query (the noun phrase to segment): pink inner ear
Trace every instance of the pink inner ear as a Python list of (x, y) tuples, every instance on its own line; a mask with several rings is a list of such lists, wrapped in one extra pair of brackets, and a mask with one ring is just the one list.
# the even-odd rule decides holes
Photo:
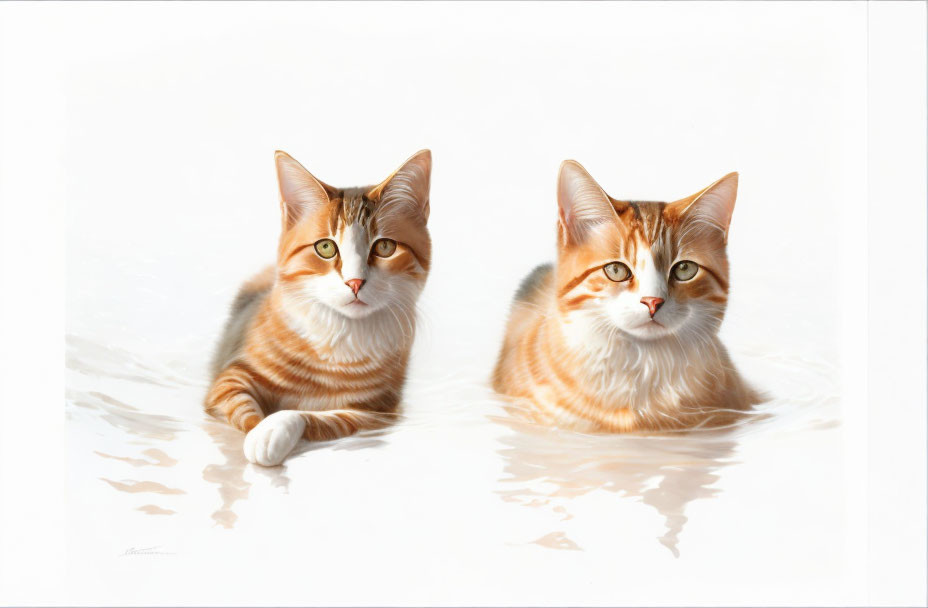
[(369, 192), (368, 196), (375, 199), (379, 199), (382, 207), (388, 212), (409, 213), (424, 221), (428, 220), (430, 210), (429, 199), (431, 163), (431, 153), (427, 150), (422, 150), (411, 157), (393, 174)]
[(586, 239), (590, 230), (596, 225), (616, 220), (617, 215), (607, 194), (580, 164), (575, 161), (565, 161), (561, 166), (558, 182), (559, 217), (565, 229), (570, 242), (579, 243)]
[(276, 159), (278, 181), (285, 227), (291, 227), (307, 214), (323, 207), (329, 203), (329, 196), (325, 186), (311, 174), (294, 159), (285, 153), (277, 152)]
[(726, 239), (737, 196), (738, 177), (735, 172), (724, 177), (705, 190), (686, 210), (683, 215), (710, 222), (721, 229)]

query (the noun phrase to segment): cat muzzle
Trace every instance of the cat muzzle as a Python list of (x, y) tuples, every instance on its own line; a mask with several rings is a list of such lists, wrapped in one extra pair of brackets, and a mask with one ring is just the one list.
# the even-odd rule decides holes
[(663, 304), (665, 299), (658, 297), (642, 297), (640, 302), (648, 307), (650, 315), (652, 319), (656, 313)]

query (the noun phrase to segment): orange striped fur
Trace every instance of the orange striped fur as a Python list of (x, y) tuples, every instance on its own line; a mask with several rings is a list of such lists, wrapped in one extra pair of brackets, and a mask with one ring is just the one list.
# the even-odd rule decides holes
[(214, 359), (212, 385), (204, 403), (207, 411), (246, 433), (244, 450), (249, 460), (263, 465), (278, 465), (302, 438), (313, 441), (335, 439), (388, 424), (398, 412), (415, 325), (415, 305), (429, 271), (431, 246), (427, 228), (431, 158), (428, 150), (417, 153), (383, 183), (373, 187), (337, 189), (320, 182), (288, 155), (279, 151), (276, 156), (283, 221), (277, 263), (245, 283), (239, 292)]
[(561, 166), (558, 189), (558, 263), (536, 268), (517, 293), (493, 378), (494, 389), (521, 404), (536, 421), (591, 432), (653, 431), (729, 424), (759, 399), (756, 393), (742, 381), (717, 335), (725, 310), (729, 291), (726, 241), (737, 188), (737, 174), (732, 173), (695, 195), (670, 203), (620, 201), (610, 197), (577, 162), (567, 161)]

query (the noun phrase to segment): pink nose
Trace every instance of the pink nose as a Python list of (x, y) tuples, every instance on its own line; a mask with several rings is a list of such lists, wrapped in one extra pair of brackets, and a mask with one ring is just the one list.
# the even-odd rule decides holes
[(351, 279), (344, 282), (353, 292), (356, 296), (365, 282), (365, 280), (361, 279)]
[(664, 299), (659, 297), (642, 297), (640, 302), (644, 304), (648, 307), (652, 319), (656, 313), (661, 306), (664, 302)]

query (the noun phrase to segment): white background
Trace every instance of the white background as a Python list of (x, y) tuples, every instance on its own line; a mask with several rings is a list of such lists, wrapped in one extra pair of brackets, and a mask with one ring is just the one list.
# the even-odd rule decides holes
[[(732, 299), (722, 336), (750, 369), (750, 352), (767, 351), (834, 365), (840, 389), (840, 432), (791, 440), (787, 433), (745, 444), (740, 460), (755, 459), (719, 482), (725, 491), (689, 521), (690, 546), (672, 563), (629, 540), (626, 551), (508, 553), (479, 543), (506, 534), (489, 521), (483, 533), (450, 534), (446, 551), (465, 553), (455, 575), (439, 570), (431, 594), (416, 595), (389, 587), (341, 598), (350, 602), (597, 603), (822, 603), (925, 604), (925, 7), (921, 3), (595, 4), (240, 4), (0, 5), (0, 167), (3, 381), (0, 601), (15, 603), (198, 602), (338, 602), (338, 595), (300, 593), (294, 579), (269, 591), (266, 580), (237, 579), (242, 595), (183, 592), (186, 566), (153, 566), (181, 586), (176, 595), (129, 595), (116, 579), (104, 585), (112, 565), (63, 543), (93, 513), (131, 524), (93, 501), (63, 495), (66, 455), (72, 478), (100, 472), (62, 448), (63, 336), (65, 332), (128, 351), (204, 362), (239, 281), (272, 260), (278, 222), (272, 151), (284, 148), (327, 183), (346, 186), (379, 181), (420, 147), (433, 151), (432, 218), (434, 265), (422, 303), (422, 329), (410, 380), (415, 386), (454, 373), (478, 383), (491, 368), (512, 290), (528, 269), (553, 256), (554, 184), (559, 161), (575, 157), (615, 197), (668, 200), (690, 194), (733, 169), (741, 172), (741, 188), (731, 232)], [(248, 560), (247, 550), (260, 545), (244, 526), (200, 540), (196, 576), (223, 577), (202, 550), (225, 551), (255, 573), (270, 574)], [(448, 450), (445, 477), (464, 489), (472, 467), (489, 467), (490, 436), (485, 445), (422, 443), (415, 450)], [(630, 561), (643, 563), (644, 573), (617, 593), (608, 572)], [(420, 571), (431, 560), (396, 543), (390, 561)], [(453, 520), (463, 507), (507, 521), (495, 506), (470, 497), (445, 514)], [(118, 578), (127, 586), (144, 586), (148, 570), (123, 565)], [(481, 564), (536, 572), (533, 576), (489, 577)], [(76, 584), (67, 569), (100, 571), (92, 586)], [(668, 572), (687, 581), (685, 593), (662, 585)], [(487, 585), (485, 594), (459, 590), (469, 576)], [(737, 573), (751, 584), (717, 578), (718, 568)], [(740, 522), (719, 534), (712, 517)], [(803, 571), (805, 559), (821, 562), (821, 570)], [(589, 514), (585, 531), (604, 524)], [(795, 546), (772, 545), (779, 536)]]

